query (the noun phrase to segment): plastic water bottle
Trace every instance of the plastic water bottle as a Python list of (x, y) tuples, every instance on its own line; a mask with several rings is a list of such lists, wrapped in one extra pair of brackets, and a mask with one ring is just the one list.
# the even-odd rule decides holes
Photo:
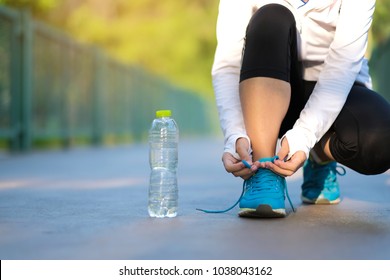
[(151, 169), (149, 191), (148, 212), (151, 217), (174, 217), (177, 215), (178, 203), (177, 167), (178, 163), (178, 150), (179, 130), (175, 120), (171, 116), (171, 110), (161, 110), (156, 112), (156, 117), (153, 121), (149, 133), (149, 160)]

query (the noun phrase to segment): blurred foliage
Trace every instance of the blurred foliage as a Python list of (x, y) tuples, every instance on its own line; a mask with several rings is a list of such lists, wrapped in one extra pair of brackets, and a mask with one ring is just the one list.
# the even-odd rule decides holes
[(27, 8), (31, 10), (34, 14), (39, 16), (43, 16), (47, 13), (50, 13), (51, 10), (57, 7), (60, 1), (58, 0), (5, 0), (0, 0), (0, 4), (3, 4), (17, 8), (21, 8), (22, 9)]
[[(218, 0), (165, 0), (161, 1), (149, 0), (0, 0), (0, 4), (4, 4), (18, 8), (25, 8), (30, 9), (33, 16), (65, 30), (80, 40), (85, 42), (99, 45), (115, 57), (126, 63), (135, 63), (149, 70), (170, 80), (177, 85), (189, 88), (207, 97), (212, 97), (212, 92), (210, 72), (216, 44), (215, 33), (215, 27), (218, 10)], [(370, 39), (371, 48), (385, 40), (390, 35), (390, 0), (377, 0), (377, 4)]]
[(371, 30), (372, 32), (372, 36), (374, 45), (382, 43), (384, 43), (386, 39), (388, 39), (390, 35), (390, 1), (388, 0), (377, 0), (376, 3), (376, 9), (375, 11), (373, 25)]
[(215, 34), (215, 28), (218, 5), (218, 0), (168, 0), (161, 1), (147, 0), (24, 0), (0, 0), (0, 3), (19, 8), (29, 8), (34, 17), (49, 23), (64, 30), (81, 41), (98, 45), (123, 62), (137, 64), (156, 74), (166, 78), (178, 86), (188, 88), (201, 94), (205, 97), (212, 97), (212, 92), (210, 72), (216, 43)]

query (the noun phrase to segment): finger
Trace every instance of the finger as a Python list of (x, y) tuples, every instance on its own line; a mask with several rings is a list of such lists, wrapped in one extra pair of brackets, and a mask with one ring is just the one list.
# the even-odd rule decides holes
[(239, 161), (233, 157), (230, 153), (224, 153), (222, 157), (222, 161), (225, 168), (227, 172), (232, 173), (230, 172), (234, 172), (243, 167), (241, 166), (236, 164), (239, 164)]
[(245, 161), (240, 161), (238, 160), (229, 153), (224, 153), (222, 159), (225, 169), (228, 173), (232, 173), (234, 176), (239, 177), (246, 179), (250, 178), (253, 174), (253, 173), (250, 167), (252, 163), (244, 160)]
[(241, 162), (236, 163), (230, 162), (226, 162), (225, 167), (226, 171), (230, 173), (237, 172), (238, 172), (242, 170), (247, 169), (243, 163)]
[(274, 166), (272, 167), (275, 172), (280, 173), (286, 176), (290, 176), (293, 175), (303, 164), (298, 160), (294, 159), (286, 162), (279, 160), (274, 162)]
[(245, 180), (250, 178), (253, 174), (253, 173), (250, 169), (246, 168), (245, 169), (232, 173), (235, 177), (240, 177), (244, 179)]
[(275, 165), (280, 168), (286, 170), (293, 171), (295, 172), (299, 167), (295, 162), (291, 161), (286, 161), (286, 162), (282, 160), (278, 160), (274, 162), (274, 166)]
[(252, 172), (252, 173), (257, 171), (260, 168), (256, 165), (256, 161), (255, 163), (251, 163), (245, 160), (242, 160), (242, 162), (246, 168), (250, 169)]
[[(263, 162), (255, 161), (252, 166), (252, 171), (255, 171), (261, 168), (266, 168), (265, 162)], [(253, 170), (254, 169), (256, 170)]]
[(293, 171), (295, 172), (301, 167), (302, 167), (306, 159), (306, 155), (301, 151), (299, 151), (293, 155), (290, 160), (286, 161), (281, 161), (279, 160), (275, 162), (276, 165), (284, 169), (288, 169)]
[(241, 159), (241, 161), (245, 167), (251, 169), (253, 165), (252, 159), (248, 152), (246, 151), (244, 152), (238, 153)]
[(284, 169), (275, 164), (271, 162), (267, 162), (266, 164), (266, 168), (284, 177), (290, 176), (295, 173), (293, 171), (289, 169)]
[(250, 173), (252, 174), (241, 176), (240, 176), (243, 180), (247, 180), (251, 178), (253, 175), (253, 173)]

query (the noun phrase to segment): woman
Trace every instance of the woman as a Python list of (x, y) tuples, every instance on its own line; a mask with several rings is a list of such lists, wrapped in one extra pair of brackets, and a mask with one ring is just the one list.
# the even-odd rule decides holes
[(323, 204), (334, 204), (340, 201), (339, 186), (337, 182), (336, 161), (362, 174), (378, 174), (390, 169), (390, 150), (387, 146), (390, 141), (390, 105), (379, 95), (372, 90), (367, 61), (364, 57), (367, 48), (368, 32), (371, 25), (375, 4), (374, 0), (357, 1), (353, 0), (290, 0), (272, 1), (250, 0), (220, 0), (217, 27), (218, 42), (212, 72), (213, 84), (222, 128), (225, 140), (223, 163), (227, 171), (244, 179), (244, 192), (240, 200), (240, 217), (286, 217), (285, 204), (286, 183), (285, 177), (293, 174), (304, 165), (304, 182), (302, 186), (302, 199), (304, 203)]

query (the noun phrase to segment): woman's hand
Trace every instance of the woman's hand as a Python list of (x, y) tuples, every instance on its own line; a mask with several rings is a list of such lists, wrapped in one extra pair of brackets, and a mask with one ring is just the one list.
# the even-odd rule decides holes
[(281, 148), (277, 154), (279, 159), (274, 161), (274, 163), (270, 162), (264, 163), (264, 168), (270, 169), (270, 170), (283, 176), (290, 176), (294, 174), (299, 168), (303, 166), (303, 165), (306, 160), (306, 154), (302, 151), (298, 151), (292, 155), (290, 159), (286, 161), (284, 160), (287, 158), (289, 151), (289, 146), (288, 141), (285, 137), (281, 144)]
[[(232, 173), (236, 177), (240, 177), (245, 180), (250, 178), (257, 169), (257, 167), (252, 164), (252, 158), (248, 151), (249, 151), (249, 143), (247, 139), (243, 138), (239, 138), (236, 142), (236, 150), (239, 155), (241, 160), (237, 160), (233, 155), (227, 152), (223, 153), (222, 159), (224, 166), (227, 172)], [(242, 162), (243, 159), (249, 163), (252, 167), (251, 169), (247, 168)]]

